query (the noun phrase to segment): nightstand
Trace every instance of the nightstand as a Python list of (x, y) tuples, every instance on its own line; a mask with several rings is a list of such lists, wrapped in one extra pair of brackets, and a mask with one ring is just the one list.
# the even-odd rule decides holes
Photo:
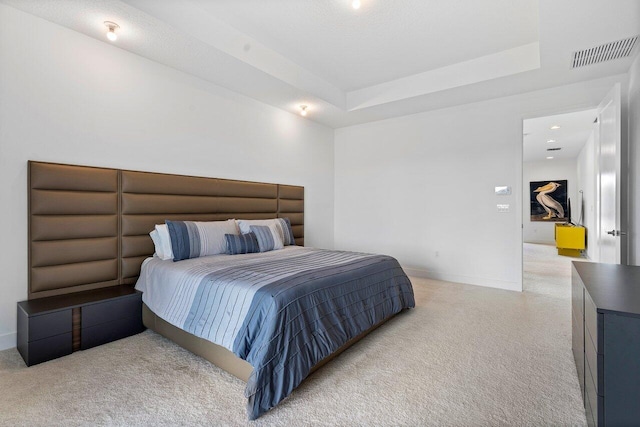
[(142, 323), (142, 293), (129, 286), (113, 286), (105, 288), (52, 297), (29, 300), (18, 303), (17, 323), (18, 327), (17, 338), (17, 347), (26, 364), (29, 366), (70, 354), (74, 351), (83, 350), (133, 335), (141, 332), (145, 329)]

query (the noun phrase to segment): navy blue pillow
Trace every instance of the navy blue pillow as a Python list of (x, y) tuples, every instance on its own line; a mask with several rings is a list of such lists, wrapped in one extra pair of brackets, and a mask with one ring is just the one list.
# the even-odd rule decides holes
[(259, 248), (256, 236), (253, 232), (249, 232), (251, 233), (237, 235), (231, 234), (225, 234), (225, 237), (227, 245), (227, 253), (233, 255), (238, 254), (255, 253), (259, 253)]

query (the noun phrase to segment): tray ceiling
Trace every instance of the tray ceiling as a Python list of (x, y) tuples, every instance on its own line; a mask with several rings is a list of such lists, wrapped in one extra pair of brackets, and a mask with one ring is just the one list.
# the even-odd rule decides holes
[(640, 34), (640, 2), (633, 0), (606, 2), (595, 0), (486, 0), (455, 0), (428, 2), (421, 0), (362, 0), (359, 11), (350, 7), (351, 0), (219, 0), (215, 1), (197, 0), (0, 0), (4, 3), (107, 43), (103, 21), (110, 20), (120, 24), (118, 41), (113, 45), (292, 113), (298, 113), (300, 104), (309, 105), (308, 119), (335, 128), (366, 122), (626, 73), (638, 49), (628, 57), (571, 70), (572, 52)]

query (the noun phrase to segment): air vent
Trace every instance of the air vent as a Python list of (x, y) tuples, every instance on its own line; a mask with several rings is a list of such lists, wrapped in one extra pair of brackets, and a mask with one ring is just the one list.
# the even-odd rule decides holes
[(558, 148), (547, 148), (546, 151), (559, 151), (563, 148), (560, 147), (556, 147)]
[(638, 39), (638, 35), (633, 37), (605, 44), (595, 47), (578, 51), (573, 53), (572, 68), (576, 68), (621, 58), (628, 57), (631, 53)]

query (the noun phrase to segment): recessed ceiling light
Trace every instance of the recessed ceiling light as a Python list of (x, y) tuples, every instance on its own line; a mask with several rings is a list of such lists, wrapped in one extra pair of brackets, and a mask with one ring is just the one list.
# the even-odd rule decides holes
[(359, 0), (353, 0), (352, 3), (353, 10), (354, 9), (358, 10), (361, 6), (361, 1)]
[(551, 139), (547, 140), (547, 143), (554, 143), (557, 141), (554, 139)]
[(555, 158), (552, 156), (547, 156), (546, 159), (550, 159), (548, 160), (553, 159)]
[(306, 105), (300, 105), (300, 115), (302, 116), (306, 116), (307, 114), (307, 110), (308, 106)]
[(560, 126), (558, 125), (554, 125), (550, 127), (551, 130), (555, 130), (560, 129)]
[(113, 22), (109, 21), (104, 21), (104, 25), (108, 28), (108, 32), (106, 34), (107, 38), (112, 42), (116, 41), (118, 36), (117, 35), (115, 31), (120, 28), (119, 25)]

